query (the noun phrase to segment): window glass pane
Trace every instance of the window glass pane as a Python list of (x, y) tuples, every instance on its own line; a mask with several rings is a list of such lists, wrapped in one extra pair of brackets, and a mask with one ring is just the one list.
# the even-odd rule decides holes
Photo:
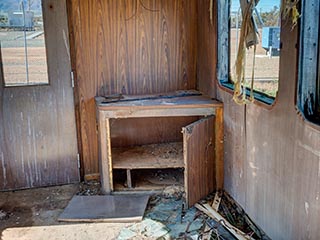
[[(256, 28), (259, 34), (259, 44), (257, 45), (254, 72), (255, 76), (254, 89), (260, 92), (262, 92), (272, 97), (276, 96), (278, 90), (280, 43), (280, 0), (260, 0), (255, 9), (253, 14), (254, 16)], [(230, 54), (230, 74), (231, 82), (235, 77), (235, 63), (237, 54), (239, 38), (240, 38), (242, 19), (239, 0), (231, 0), (230, 13), (230, 44), (229, 48)], [(253, 48), (247, 50), (245, 72), (245, 78), (248, 86), (250, 86), (252, 76), (253, 60), (254, 53)]]
[(44, 34), (44, 29), (41, 4), (41, 0), (26, 0), (22, 1), (12, 0), (2, 0), (0, 3), (0, 36), (3, 72), (4, 81), (6, 86), (43, 84), (47, 84), (48, 80), (46, 54)]

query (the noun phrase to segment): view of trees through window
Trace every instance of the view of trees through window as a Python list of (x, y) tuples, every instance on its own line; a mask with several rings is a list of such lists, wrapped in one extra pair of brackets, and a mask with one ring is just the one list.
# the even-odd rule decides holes
[[(280, 0), (260, 0), (254, 10), (253, 14), (255, 22), (255, 27), (259, 34), (259, 43), (257, 46), (255, 62), (255, 70), (254, 68), (255, 78), (254, 89), (258, 91), (266, 94), (272, 97), (276, 96), (278, 89), (279, 62), (280, 52)], [(231, 82), (234, 76), (235, 69), (234, 69), (240, 35), (240, 30), (242, 21), (241, 17), (240, 0), (231, 0), (230, 19), (230, 60)], [(247, 51), (245, 73), (245, 78), (248, 86), (250, 86), (252, 76), (253, 58), (253, 48)]]
[(47, 65), (43, 22), (41, 0), (0, 0), (0, 40), (1, 46), (2, 68), (3, 75), (6, 86), (44, 84), (48, 84)]

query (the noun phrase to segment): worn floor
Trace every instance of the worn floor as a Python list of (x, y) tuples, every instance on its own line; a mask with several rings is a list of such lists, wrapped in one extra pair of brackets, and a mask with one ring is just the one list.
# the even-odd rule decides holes
[(84, 195), (97, 194), (98, 190), (95, 186), (85, 188), (79, 184), (24, 190), (12, 192), (0, 192), (0, 232), (1, 240), (45, 240), (66, 239), (70, 240), (111, 239), (115, 239), (123, 227), (129, 224), (100, 223), (90, 224), (74, 224), (59, 222), (56, 220), (74, 194), (80, 193)]
[[(58, 222), (57, 219), (74, 195), (100, 195), (100, 186), (98, 182), (93, 181), (88, 183), (34, 189), (11, 192), (0, 192), (0, 232), (1, 240), (54, 240), (58, 239), (77, 240), (89, 240), (97, 239), (102, 240), (115, 239), (119, 240), (136, 239), (204, 239), (224, 239), (235, 239), (229, 232), (225, 230), (221, 223), (208, 218), (204, 213), (197, 211), (194, 207), (187, 210), (184, 207), (183, 195), (179, 186), (171, 186), (161, 193), (150, 197), (143, 221), (136, 223), (74, 223)], [(238, 227), (251, 236), (256, 236), (256, 239), (269, 239), (260, 229), (255, 226), (240, 207), (224, 193), (223, 194), (219, 211), (229, 222)], [(213, 200), (213, 195), (209, 195), (205, 202), (209, 202)]]
[[(193, 221), (194, 209), (188, 213), (182, 213), (183, 202), (180, 187), (174, 187), (164, 190), (162, 197), (156, 196), (151, 197), (143, 222), (134, 224), (122, 223), (101, 223), (73, 224), (57, 221), (59, 216), (67, 205), (70, 200), (75, 194), (80, 195), (100, 195), (100, 184), (94, 181), (87, 184), (79, 184), (50, 187), (8, 192), (0, 192), (0, 235), (2, 240), (40, 240), (69, 239), (67, 240), (83, 239), (156, 239), (162, 236), (173, 239), (177, 238), (181, 232), (183, 232), (188, 228), (191, 232), (200, 228), (203, 224), (203, 220), (197, 220), (188, 226), (190, 221)], [(167, 223), (162, 225), (161, 221)]]
[(90, 184), (78, 184), (34, 189), (11, 192), (0, 192), (0, 225), (1, 239), (6, 240), (40, 240), (44, 239), (48, 240), (61, 239), (75, 240), (90, 239), (156, 239), (160, 238), (165, 239), (177, 239), (184, 236), (184, 232), (191, 236), (196, 234), (199, 229), (203, 226), (205, 220), (202, 215), (196, 218), (196, 209), (194, 208), (187, 211), (182, 210), (184, 205), (179, 187), (173, 187), (164, 191), (164, 195), (151, 197), (143, 221), (135, 224), (121, 223), (102, 223), (72, 224), (64, 222), (58, 222), (57, 219), (70, 200), (75, 194), (82, 195), (95, 195), (99, 194), (99, 184), (93, 182)]

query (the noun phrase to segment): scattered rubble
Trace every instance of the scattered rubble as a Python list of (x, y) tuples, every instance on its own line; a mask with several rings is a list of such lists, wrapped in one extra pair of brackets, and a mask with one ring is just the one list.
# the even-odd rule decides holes
[(184, 201), (181, 194), (170, 196), (171, 190), (163, 192), (167, 194), (151, 196), (143, 221), (122, 229), (117, 239), (119, 240), (132, 239), (191, 239), (208, 240), (217, 239), (221, 240), (226, 239), (261, 239), (266, 240), (270, 239), (255, 225), (236, 202), (224, 192), (219, 193), (218, 203), (214, 199), (214, 195), (212, 194), (194, 206), (209, 206), (214, 211), (215, 206), (217, 209), (216, 213), (221, 217), (217, 218), (209, 214), (211, 218), (204, 212), (200, 211), (194, 207), (185, 210)]
[(226, 192), (223, 192), (219, 193), (221, 197), (221, 202), (219, 206), (218, 213), (226, 219), (230, 224), (243, 232), (248, 235), (253, 239), (257, 239), (268, 240), (270, 239), (250, 218), (236, 201), (232, 199), (230, 195), (229, 196)]
[(3, 220), (7, 219), (9, 216), (9, 214), (3, 210), (0, 210), (0, 221)]
[[(117, 239), (121, 240), (128, 239), (185, 239), (210, 240), (217, 239), (221, 240), (226, 239), (237, 239), (234, 235), (227, 230), (226, 226), (236, 229), (236, 232), (244, 232), (239, 236), (245, 239), (260, 239), (267, 240), (269, 239), (262, 230), (254, 224), (252, 220), (247, 216), (242, 208), (225, 192), (214, 193), (209, 195), (197, 204), (208, 209), (212, 208), (221, 218), (217, 220), (214, 216), (210, 216), (194, 207), (186, 209), (185, 204), (185, 199), (183, 186), (177, 185), (171, 185), (163, 190), (161, 194), (155, 194), (151, 196), (142, 221), (134, 224), (129, 224), (119, 228), (117, 235)], [(16, 193), (6, 193), (2, 195), (2, 201), (0, 205), (0, 231), (8, 227), (20, 226), (45, 225), (55, 225), (60, 223), (56, 221), (58, 215), (66, 205), (69, 199), (75, 193), (83, 196), (100, 195), (100, 183), (97, 181), (89, 181), (76, 186), (66, 186), (20, 191)], [(30, 196), (37, 196), (37, 201), (33, 202), (31, 206), (20, 205), (30, 203), (26, 197), (28, 192)], [(17, 201), (7, 200), (9, 195), (15, 196), (15, 200), (24, 200), (19, 202)], [(159, 176), (163, 173), (158, 173)]]
[(178, 199), (172, 197), (168, 198), (156, 195), (151, 197), (148, 207), (145, 213), (144, 220), (129, 227), (122, 230), (117, 240), (132, 239), (176, 239), (183, 238), (186, 234), (191, 235), (197, 235), (197, 233), (203, 226), (205, 220), (202, 216), (197, 214), (197, 211), (194, 207), (187, 210), (184, 209), (184, 202), (182, 198)]
[(180, 185), (172, 185), (167, 187), (163, 190), (162, 195), (166, 198), (171, 198), (169, 197), (173, 198), (171, 197), (178, 199), (182, 198), (183, 196), (184, 198), (184, 186)]
[[(185, 207), (185, 198), (183, 185), (172, 185), (165, 188), (162, 193), (151, 196), (145, 213), (143, 221), (129, 226), (122, 229), (118, 236), (117, 240), (133, 239), (189, 239), (210, 240), (217, 239), (221, 240), (226, 239), (237, 239), (235, 236), (238, 231), (241, 239), (260, 239), (267, 240), (269, 239), (262, 230), (254, 224), (252, 220), (247, 216), (242, 208), (225, 192), (214, 193), (210, 194), (204, 199), (198, 203), (201, 206), (211, 207), (221, 218), (219, 219), (212, 217), (194, 207), (187, 209)], [(100, 195), (100, 183), (97, 181), (89, 181), (80, 184), (77, 195)], [(161, 177), (163, 173), (158, 171), (156, 176)], [(236, 229), (234, 234), (231, 233), (229, 228)]]
[(89, 181), (81, 182), (79, 186), (79, 190), (76, 195), (85, 196), (101, 195), (101, 186), (99, 181), (95, 180), (93, 180)]

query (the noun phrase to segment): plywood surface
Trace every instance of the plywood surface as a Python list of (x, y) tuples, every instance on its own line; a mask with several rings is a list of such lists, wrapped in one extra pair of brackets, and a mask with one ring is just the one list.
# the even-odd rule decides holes
[(141, 221), (143, 217), (148, 201), (150, 195), (141, 195), (137, 196), (133, 195), (107, 195), (103, 196), (74, 196), (71, 200), (66, 208), (63, 212), (59, 217), (58, 221), (81, 222), (134, 222)]
[(124, 148), (112, 148), (112, 167), (115, 169), (147, 169), (176, 168), (184, 168), (183, 153), (183, 146), (182, 142), (178, 142), (174, 143), (170, 143), (154, 144), (132, 147)]
[[(212, 100), (212, 99), (206, 96), (188, 96), (184, 97), (164, 98), (158, 98), (143, 100), (126, 101), (110, 102), (104, 102), (104, 98), (100, 97), (96, 97), (97, 111), (103, 111), (106, 118), (117, 118), (140, 117), (155, 117), (178, 116), (206, 116), (215, 114), (216, 108), (222, 108), (222, 103), (216, 100)], [(141, 99), (145, 98), (142, 95), (140, 98)]]
[(196, 42), (197, 34), (196, 27), (197, 5), (195, 0), (185, 1), (181, 0), (173, 1), (143, 1), (145, 6), (156, 11), (149, 11), (139, 5), (139, 1), (117, 0), (70, 0), (69, 5), (70, 27), (73, 52), (73, 68), (76, 72), (76, 103), (80, 126), (82, 154), (85, 174), (98, 173), (98, 149), (95, 120), (95, 105), (94, 100), (95, 96), (119, 93), (126, 94), (142, 94), (168, 92), (183, 89), (196, 89)]
[(97, 98), (97, 105), (99, 110), (111, 110), (115, 111), (118, 110), (136, 108), (136, 109), (145, 108), (163, 108), (167, 109), (174, 108), (187, 108), (192, 107), (196, 108), (205, 107), (222, 107), (222, 103), (216, 100), (214, 100), (206, 96), (188, 96), (186, 97), (168, 98), (163, 98), (147, 100), (143, 100), (129, 101), (122, 102), (122, 101), (111, 103), (104, 103), (102, 98)]

